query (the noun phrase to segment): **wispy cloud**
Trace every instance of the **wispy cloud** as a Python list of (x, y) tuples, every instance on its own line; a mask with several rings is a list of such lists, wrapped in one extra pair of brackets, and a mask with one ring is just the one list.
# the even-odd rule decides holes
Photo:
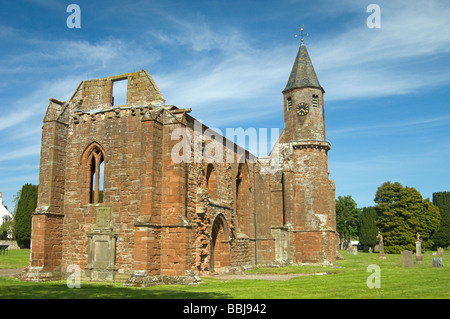
[[(49, 98), (55, 97), (55, 98), (63, 100), (68, 99), (74, 91), (78, 83), (78, 79), (71, 77), (66, 77), (68, 78), (44, 81), (40, 82), (38, 88), (29, 92), (24, 96), (12, 101), (10, 105), (4, 105), (3, 108), (4, 112), (0, 117), (0, 131), (9, 129), (8, 133), (14, 137), (15, 130), (20, 130), (23, 128), (17, 125), (27, 122), (31, 120), (34, 125), (40, 126), (48, 104)], [(26, 132), (21, 131), (18, 133), (22, 136), (27, 136)], [(28, 127), (29, 129), (33, 129), (32, 127)]]
[[(290, 63), (285, 59), (284, 54), (281, 50), (266, 51), (260, 50), (242, 53), (238, 56), (227, 56), (217, 60), (207, 58), (203, 63), (197, 64), (191, 68), (182, 70), (169, 74), (163, 74), (158, 76), (160, 87), (174, 93), (171, 94), (174, 100), (182, 102), (188, 105), (194, 104), (199, 107), (204, 107), (212, 103), (220, 101), (227, 101), (231, 102), (237, 100), (248, 99), (263, 95), (269, 89), (278, 83), (280, 89), (287, 75), (281, 71)], [(282, 63), (273, 63), (274, 61), (280, 62)]]
[(329, 129), (327, 133), (334, 138), (340, 138), (344, 136), (360, 137), (362, 135), (368, 135), (372, 136), (382, 135), (386, 135), (403, 132), (404, 133), (420, 130), (438, 127), (450, 127), (450, 114), (445, 116), (433, 117), (412, 120), (408, 120), (400, 122), (384, 123), (373, 125), (361, 125), (336, 129)]
[[(273, 91), (281, 92), (287, 80), (293, 61), (293, 57), (286, 53), (286, 47), (259, 48), (247, 40), (245, 35), (230, 27), (219, 30), (214, 30), (206, 23), (196, 23), (177, 20), (176, 24), (181, 32), (175, 35), (158, 32), (156, 38), (166, 44), (180, 45), (189, 47), (192, 52), (200, 52), (199, 54), (185, 55), (184, 65), (180, 68), (171, 72), (167, 72), (153, 75), (168, 102), (177, 105), (191, 107), (198, 111), (209, 110), (215, 105), (214, 112), (209, 112), (215, 125), (222, 125), (236, 121), (235, 116), (230, 117), (231, 112), (240, 112), (240, 118), (263, 116), (266, 111), (260, 112), (266, 108), (274, 111), (273, 106), (279, 104), (281, 100), (281, 94), (274, 96)], [(291, 46), (290, 51), (294, 56), (296, 50), (295, 46)]]
[(30, 35), (22, 35), (22, 44), (28, 46), (28, 50), (9, 55), (4, 56), (0, 65), (0, 74), (5, 75), (18, 75), (33, 72), (43, 75), (55, 75), (59, 77), (64, 76), (82, 75), (84, 80), (87, 71), (92, 76), (106, 76), (113, 72), (124, 73), (136, 68), (153, 63), (159, 59), (159, 53), (147, 49), (143, 44), (136, 44), (132, 41), (110, 38), (95, 42), (90, 42), (86, 40), (52, 40), (35, 38)]
[(25, 148), (20, 149), (16, 150), (3, 152), (0, 156), (0, 161), (15, 160), (25, 157), (28, 157), (32, 155), (36, 155), (40, 153), (40, 145), (33, 145)]
[(439, 62), (434, 64), (431, 59), (435, 59), (440, 54), (447, 55), (447, 62), (450, 49), (450, 33), (442, 31), (450, 28), (450, 8), (441, 1), (416, 2), (405, 3), (381, 1), (381, 29), (368, 29), (364, 21), (331, 39), (329, 38), (319, 43), (312, 43), (309, 47), (317, 71), (322, 82), (326, 82), (327, 93), (328, 99), (337, 100), (364, 97), (375, 97), (409, 93), (418, 88), (450, 82), (448, 63)]

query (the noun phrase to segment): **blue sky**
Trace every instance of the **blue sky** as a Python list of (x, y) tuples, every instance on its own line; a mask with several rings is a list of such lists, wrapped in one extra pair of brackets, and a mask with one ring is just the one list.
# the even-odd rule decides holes
[[(41, 128), (49, 97), (67, 101), (82, 80), (104, 77), (145, 69), (150, 72), (169, 104), (193, 108), (192, 115), (209, 126), (220, 128), (224, 133), (226, 128), (283, 128), (283, 100), (281, 92), (286, 85), (299, 45), (298, 33), (301, 25), (305, 23), (305, 42), (320, 82), (325, 90), (327, 140), (333, 145), (329, 155), (330, 178), (336, 181), (336, 196), (352, 195), (360, 207), (371, 205), (377, 188), (386, 181), (396, 181), (419, 190), (424, 197), (431, 197), (433, 192), (450, 190), (450, 3), (446, 0), (416, 1), (297, 1), (293, 0), (261, 1), (171, 1), (100, 1), (20, 0), (0, 2), (0, 188), (6, 205), (13, 210), (13, 197), (24, 183), (38, 183)], [(72, 3), (79, 4), (81, 11), (81, 28), (68, 28), (66, 7)], [(368, 28), (366, 21), (370, 14), (365, 11), (371, 2), (379, 5), (381, 12), (381, 28)]]

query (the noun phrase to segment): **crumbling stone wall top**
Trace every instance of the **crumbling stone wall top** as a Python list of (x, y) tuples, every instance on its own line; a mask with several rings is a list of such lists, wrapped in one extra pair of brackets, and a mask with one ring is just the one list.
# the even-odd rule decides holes
[(117, 82), (122, 81), (126, 81), (126, 103), (121, 105), (128, 106), (138, 106), (149, 105), (160, 106), (164, 104), (165, 100), (161, 92), (148, 72), (143, 69), (138, 72), (134, 72), (92, 80), (82, 81), (73, 95), (70, 101), (73, 102), (75, 109), (81, 111), (105, 110), (117, 105), (114, 100), (116, 93), (114, 89)]

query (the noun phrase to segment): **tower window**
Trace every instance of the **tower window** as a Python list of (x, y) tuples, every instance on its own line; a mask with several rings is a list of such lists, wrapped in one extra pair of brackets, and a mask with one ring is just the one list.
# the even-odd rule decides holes
[(291, 111), (292, 109), (292, 101), (290, 97), (287, 99), (287, 107), (288, 111)]
[(313, 95), (312, 98), (312, 103), (313, 107), (318, 107), (318, 95)]
[(128, 79), (126, 78), (124, 79), (116, 80), (112, 82), (113, 86), (112, 90), (112, 104), (113, 106), (126, 105), (127, 103), (127, 91)]

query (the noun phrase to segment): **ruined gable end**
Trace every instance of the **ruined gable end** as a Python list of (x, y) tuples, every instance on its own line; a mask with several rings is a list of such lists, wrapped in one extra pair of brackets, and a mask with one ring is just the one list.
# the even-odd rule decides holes
[(164, 105), (165, 100), (159, 89), (150, 75), (146, 70), (128, 73), (104, 78), (82, 81), (71, 99), (75, 109), (88, 112), (106, 110), (120, 106), (137, 106), (150, 105), (159, 106)]
[(44, 118), (44, 122), (48, 122), (58, 120), (59, 116), (62, 114), (65, 109), (66, 105), (67, 107), (67, 102), (60, 101), (56, 99), (52, 98), (49, 99), (49, 104)]

